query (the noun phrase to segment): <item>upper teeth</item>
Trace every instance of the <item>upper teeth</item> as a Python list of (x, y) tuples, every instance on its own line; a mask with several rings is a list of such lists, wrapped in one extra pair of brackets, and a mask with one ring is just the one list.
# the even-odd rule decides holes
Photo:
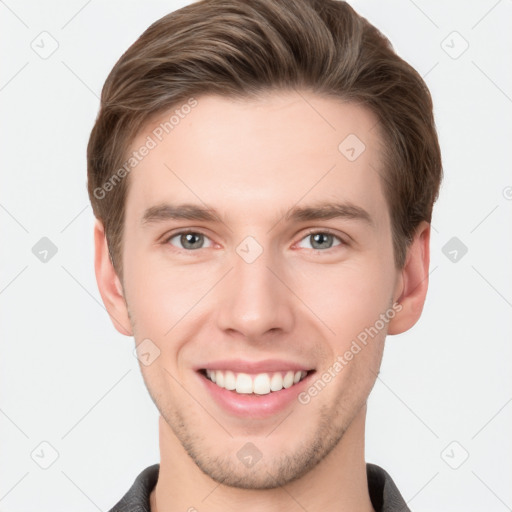
[(284, 388), (288, 388), (302, 380), (308, 373), (304, 371), (287, 371), (284, 375), (280, 372), (276, 372), (271, 374), (266, 373), (262, 373), (255, 375), (251, 375), (244, 373), (235, 373), (231, 371), (211, 370), (206, 370), (206, 374), (209, 379), (217, 385), (228, 390), (232, 390), (242, 394), (249, 394), (253, 393), (260, 394), (267, 394), (273, 391), (279, 391)]

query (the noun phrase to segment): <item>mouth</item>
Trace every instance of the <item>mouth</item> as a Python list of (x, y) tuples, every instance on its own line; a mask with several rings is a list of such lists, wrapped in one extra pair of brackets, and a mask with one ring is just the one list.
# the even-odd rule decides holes
[(266, 395), (278, 392), (284, 389), (289, 389), (303, 381), (313, 370), (295, 370), (267, 372), (253, 374), (228, 370), (210, 369), (202, 369), (198, 372), (218, 387), (237, 394), (244, 395)]
[(244, 421), (249, 418), (265, 420), (273, 417), (277, 414), (283, 414), (297, 403), (297, 396), (309, 385), (316, 370), (303, 363), (294, 362), (283, 359), (268, 359), (257, 361), (235, 359), (211, 361), (198, 365), (195, 369), (206, 393), (220, 409), (224, 413)]

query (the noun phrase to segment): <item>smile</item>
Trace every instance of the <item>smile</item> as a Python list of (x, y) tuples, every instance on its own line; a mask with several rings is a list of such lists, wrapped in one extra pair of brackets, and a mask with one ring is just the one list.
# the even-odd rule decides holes
[(304, 379), (309, 374), (305, 370), (251, 374), (245, 373), (238, 373), (231, 371), (215, 370), (207, 369), (200, 372), (209, 380), (214, 383), (219, 387), (240, 394), (251, 394), (264, 395), (290, 388)]

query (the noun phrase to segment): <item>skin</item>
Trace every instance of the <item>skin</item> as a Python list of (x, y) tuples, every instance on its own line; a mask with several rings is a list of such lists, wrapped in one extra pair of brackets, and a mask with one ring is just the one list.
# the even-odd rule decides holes
[[(269, 92), (256, 100), (236, 100), (212, 96), (198, 96), (198, 105), (130, 172), (124, 229), (122, 282), (109, 260), (102, 223), (97, 221), (95, 231), (97, 281), (104, 302), (116, 328), (139, 343), (148, 338), (160, 349), (160, 355), (150, 366), (140, 365), (145, 383), (161, 415), (159, 421), (161, 461), (159, 479), (150, 499), (152, 511), (204, 510), (293, 511), (371, 511), (364, 459), (364, 433), (367, 399), (378, 374), (386, 335), (404, 332), (414, 325), (421, 314), (428, 285), (430, 224), (422, 222), (410, 246), (404, 268), (394, 266), (389, 210), (380, 183), (382, 142), (376, 117), (363, 107), (305, 92)], [(402, 309), (306, 406), (296, 401), (275, 415), (261, 419), (235, 417), (216, 404), (201, 383), (195, 367), (212, 360), (239, 358), (252, 361), (275, 358), (306, 364), (320, 375), (348, 350), (353, 340), (398, 301)], [(284, 217), (288, 209), (326, 202), (348, 202), (369, 212), (372, 224), (351, 217), (288, 222)], [(219, 221), (171, 220), (143, 223), (142, 218), (148, 208), (166, 203), (189, 203), (217, 210)], [(348, 134), (356, 134), (367, 147), (352, 163), (337, 148)], [(254, 262), (248, 264), (235, 250), (247, 236), (252, 236), (264, 250)], [(237, 459), (237, 452), (249, 441), (263, 454), (258, 463), (248, 469)], [(206, 235), (200, 249), (186, 249), (176, 231), (185, 228)], [(165, 115), (149, 124), (133, 142), (133, 148), (139, 148)], [(317, 245), (308, 231), (324, 233), (326, 229), (335, 236)]]

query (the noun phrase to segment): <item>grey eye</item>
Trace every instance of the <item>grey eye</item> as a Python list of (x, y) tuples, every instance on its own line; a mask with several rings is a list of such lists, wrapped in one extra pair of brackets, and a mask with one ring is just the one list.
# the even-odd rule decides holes
[(300, 243), (299, 246), (303, 247), (305, 246), (301, 245), (305, 240), (308, 245), (304, 248), (311, 248), (317, 250), (324, 250), (341, 244), (341, 239), (336, 236), (326, 232), (315, 232), (317, 233), (312, 233), (305, 237)]
[[(195, 250), (200, 249), (205, 247), (205, 242), (207, 242), (207, 247), (211, 246), (209, 239), (201, 233), (195, 232), (187, 232), (183, 233), (179, 233), (173, 236), (169, 240), (169, 244), (188, 250)], [(179, 242), (172, 242), (176, 240)]]

